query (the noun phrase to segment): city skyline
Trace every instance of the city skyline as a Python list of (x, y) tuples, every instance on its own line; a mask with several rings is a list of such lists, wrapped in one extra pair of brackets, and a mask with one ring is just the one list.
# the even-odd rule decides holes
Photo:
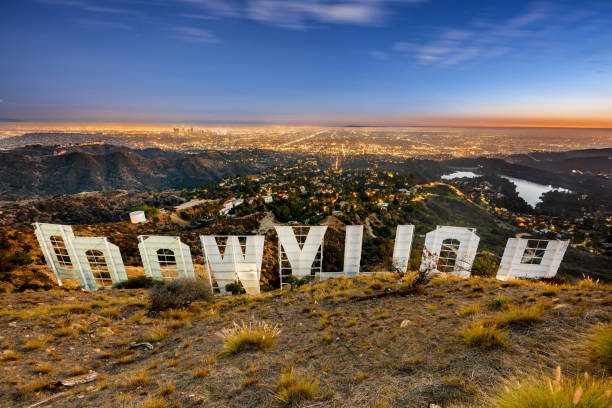
[(612, 127), (612, 51), (608, 39), (612, 37), (612, 6), (600, 1), (501, 2), (489, 6), (476, 1), (457, 3), (444, 0), (242, 1), (186, 0), (141, 2), (134, 0), (100, 2), (92, 0), (8, 0), (1, 5), (0, 30), (4, 61), (0, 68), (0, 118), (37, 122), (187, 123), (232, 123), (318, 125)]

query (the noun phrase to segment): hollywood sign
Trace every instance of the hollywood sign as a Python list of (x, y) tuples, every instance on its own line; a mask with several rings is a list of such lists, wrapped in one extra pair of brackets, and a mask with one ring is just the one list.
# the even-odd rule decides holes
[[(83, 289), (94, 290), (128, 279), (119, 248), (104, 237), (79, 237), (74, 235), (71, 227), (66, 225), (34, 223), (35, 233), (47, 264), (61, 287), (63, 278), (77, 280)], [(327, 226), (275, 226), (278, 239), (279, 273), (282, 288), (291, 276), (298, 278), (315, 275), (322, 279), (338, 276), (359, 276), (363, 233), (363, 225), (347, 225), (346, 230), (343, 272), (326, 272), (322, 270), (323, 242)], [(205, 235), (200, 237), (205, 261), (205, 267), (211, 287), (217, 286), (222, 294), (226, 294), (226, 285), (239, 280), (248, 294), (259, 295), (264, 243), (264, 235), (234, 236)], [(507, 242), (497, 274), (497, 279), (504, 280), (512, 278), (549, 278), (555, 276), (570, 241), (510, 238)], [(439, 226), (425, 235), (425, 249), (419, 268), (469, 277), (480, 239), (472, 228), (448, 226)], [(190, 247), (175, 236), (139, 236), (139, 250), (146, 276), (160, 280), (195, 277)], [(408, 268), (415, 225), (397, 225), (392, 262), (393, 270), (406, 272)]]

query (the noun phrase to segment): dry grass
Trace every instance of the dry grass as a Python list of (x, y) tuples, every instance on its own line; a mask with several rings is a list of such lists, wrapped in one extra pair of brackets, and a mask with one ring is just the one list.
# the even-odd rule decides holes
[(477, 303), (475, 303), (462, 307), (460, 310), (460, 315), (464, 317), (468, 316), (472, 316), (477, 314), (480, 313), (481, 309), (481, 305)]
[(541, 306), (535, 306), (533, 307), (510, 307), (507, 311), (499, 313), (487, 321), (491, 325), (496, 325), (500, 327), (524, 327), (540, 321), (542, 319), (543, 309)]
[(277, 389), (278, 389), (276, 396), (280, 402), (286, 405), (295, 405), (301, 402), (314, 398), (318, 390), (319, 381), (307, 376), (299, 377), (292, 368), (282, 375)]
[[(609, 367), (601, 364), (590, 342), (588, 346), (582, 333), (600, 333), (598, 328), (610, 325), (609, 295), (601, 290), (580, 289), (573, 285), (558, 285), (557, 299), (547, 301), (556, 308), (548, 310), (542, 295), (551, 285), (527, 281), (503, 288), (500, 281), (478, 279), (462, 280), (440, 279), (420, 292), (395, 293), (407, 280), (388, 281), (385, 276), (315, 282), (290, 292), (271, 292), (258, 298), (243, 296), (217, 298), (214, 303), (197, 302), (188, 307), (147, 315), (146, 290), (109, 290), (96, 293), (60, 291), (6, 294), (6, 313), (0, 320), (0, 350), (15, 350), (21, 358), (0, 363), (0, 406), (28, 406), (51, 394), (53, 387), (46, 384), (68, 376), (73, 365), (80, 364), (99, 373), (101, 379), (89, 386), (94, 391), (67, 396), (61, 406), (121, 406), (134, 408), (158, 399), (187, 406), (280, 406), (269, 393), (281, 395), (283, 403), (303, 406), (379, 406), (418, 408), (434, 403), (441, 407), (493, 407), (487, 396), (495, 392), (502, 378), (515, 375), (517, 368), (529, 373), (564, 363), (570, 379), (580, 369), (609, 376)], [(273, 343), (272, 350), (212, 358), (225, 348), (215, 334), (237, 322), (255, 319), (275, 323), (284, 330)], [(150, 330), (159, 327), (168, 329), (175, 322), (177, 326), (150, 350), (140, 347), (129, 349), (130, 345), (147, 339)], [(51, 312), (22, 322), (14, 317), (31, 309), (40, 310), (46, 304)], [(48, 336), (62, 326), (87, 333), (57, 337)], [(279, 367), (295, 365), (295, 373), (283, 371), (290, 380), (278, 385)], [(260, 349), (259, 339), (248, 343), (241, 350)], [(367, 287), (374, 281), (384, 282), (379, 292)], [(315, 393), (310, 391), (320, 375), (321, 384)], [(105, 310), (121, 310), (119, 320)], [(467, 316), (477, 316), (478, 322), (459, 315), (464, 309)], [(325, 317), (326, 329), (320, 330), (319, 319)], [(347, 296), (326, 296), (348, 290)], [(473, 286), (481, 286), (484, 291), (473, 293)], [(20, 388), (36, 390), (19, 395)], [(27, 352), (29, 342), (40, 342)], [(474, 303), (482, 305), (477, 315)]]
[(170, 335), (171, 331), (170, 331), (169, 327), (159, 324), (150, 329), (150, 331), (147, 340), (151, 342), (158, 342), (166, 338)]
[(150, 376), (146, 370), (141, 370), (139, 371), (133, 372), (126, 375), (123, 379), (125, 381), (125, 385), (129, 387), (136, 387), (148, 385), (152, 382), (151, 381)]
[(265, 322), (242, 322), (238, 324), (234, 322), (233, 327), (223, 329), (219, 334), (224, 343), (224, 348), (223, 352), (228, 355), (233, 355), (245, 350), (259, 350), (268, 348), (273, 345), (281, 330), (277, 325), (273, 325)]
[(199, 378), (206, 377), (210, 372), (210, 368), (206, 367), (201, 367), (203, 368), (196, 369), (196, 370), (192, 372), (192, 377), (195, 378)]
[(166, 397), (171, 395), (175, 392), (176, 388), (176, 385), (172, 382), (168, 381), (167, 381), (160, 383), (157, 392), (158, 395)]
[(501, 330), (495, 325), (491, 325), (481, 321), (475, 321), (463, 330), (461, 334), (466, 344), (471, 347), (475, 347), (483, 349), (490, 349), (504, 346), (508, 344), (507, 334), (502, 330)]
[(259, 379), (255, 377), (251, 376), (247, 377), (245, 377), (242, 381), (242, 386), (245, 388), (258, 383), (259, 381)]
[(604, 285), (600, 284), (599, 280), (594, 280), (590, 277), (588, 276), (584, 276), (583, 279), (578, 282), (577, 287), (578, 287), (582, 289), (594, 290), (603, 289), (610, 289), (610, 285)]
[(44, 340), (38, 339), (32, 339), (34, 340), (29, 340), (24, 344), (24, 348), (29, 351), (36, 350), (40, 349), (44, 347), (46, 343)]
[(20, 355), (16, 352), (12, 350), (4, 350), (0, 356), (0, 361), (14, 361), (19, 359)]
[(592, 359), (599, 360), (612, 367), (612, 324), (608, 324), (608, 325), (600, 328), (591, 338), (587, 348), (589, 355)]
[(43, 362), (38, 362), (35, 366), (33, 370), (35, 372), (39, 374), (47, 374), (53, 371), (55, 367), (52, 364)]
[(561, 375), (561, 369), (558, 367), (554, 378), (549, 378), (537, 376), (508, 383), (501, 392), (492, 399), (491, 406), (495, 408), (609, 408), (612, 404), (611, 392), (612, 384), (610, 380), (591, 378), (586, 374), (579, 378), (569, 379)]
[(143, 403), (140, 408), (166, 408), (167, 406), (167, 402), (165, 399), (157, 397), (148, 397)]
[(35, 380), (24, 385), (19, 388), (19, 393), (22, 395), (28, 395), (26, 394), (37, 392), (47, 388), (49, 385), (49, 380), (43, 378), (39, 378)]

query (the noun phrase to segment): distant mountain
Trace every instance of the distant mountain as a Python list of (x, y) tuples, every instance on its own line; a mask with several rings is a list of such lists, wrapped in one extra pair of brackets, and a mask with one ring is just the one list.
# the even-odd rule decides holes
[(590, 172), (594, 173), (601, 172), (612, 174), (612, 148), (606, 149), (594, 149), (578, 150), (563, 152), (537, 152), (528, 154), (514, 155), (508, 156), (503, 159), (511, 163), (553, 172), (566, 173), (570, 173), (574, 170), (578, 170), (584, 172)]
[(22, 120), (11, 118), (0, 118), (0, 122), (23, 122)]
[(217, 181), (226, 176), (256, 170), (252, 167), (239, 163), (227, 164), (213, 154), (187, 155), (170, 154), (167, 158), (162, 152), (151, 149), (138, 153), (129, 149), (100, 146), (91, 148), (81, 147), (66, 149), (59, 149), (47, 146), (32, 146), (0, 153), (0, 197), (6, 200), (26, 199), (64, 194), (72, 194), (87, 191), (101, 191), (119, 189), (142, 191), (175, 189), (199, 185)]

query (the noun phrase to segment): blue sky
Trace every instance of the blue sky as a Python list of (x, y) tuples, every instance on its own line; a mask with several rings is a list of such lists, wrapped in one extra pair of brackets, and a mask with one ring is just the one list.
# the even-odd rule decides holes
[(485, 122), (499, 120), (520, 122), (554, 120), (597, 122), (612, 117), (612, 1), (581, 1), (339, 0), (2, 0), (0, 10), (0, 117), (36, 121), (189, 122), (240, 122), (338, 124), (351, 123), (388, 124)]

